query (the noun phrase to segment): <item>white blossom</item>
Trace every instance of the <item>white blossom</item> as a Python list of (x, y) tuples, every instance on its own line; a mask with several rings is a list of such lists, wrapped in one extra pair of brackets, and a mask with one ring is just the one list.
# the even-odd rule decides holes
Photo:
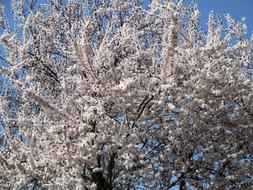
[(9, 65), (0, 69), (4, 77), (0, 79), (0, 120), (0, 163), (0, 189), (27, 189), (31, 188), (60, 189), (174, 189), (227, 189), (235, 187), (245, 189), (252, 186), (252, 165), (251, 161), (252, 137), (253, 92), (252, 77), (248, 73), (252, 73), (252, 39), (247, 39), (245, 20), (237, 21), (228, 15), (217, 17), (215, 12), (210, 13), (207, 31), (203, 31), (200, 25), (200, 12), (194, 2), (188, 5), (181, 0), (175, 1), (166, 1), (152, 0), (145, 10), (141, 0), (119, 1), (102, 0), (98, 2), (70, 0), (65, 2), (59, 0), (45, 1), (33, 1), (17, 0), (11, 2), (14, 15), (15, 28), (10, 31), (2, 5), (0, 8), (0, 25), (3, 31), (0, 37), (0, 43), (5, 53), (1, 58)]

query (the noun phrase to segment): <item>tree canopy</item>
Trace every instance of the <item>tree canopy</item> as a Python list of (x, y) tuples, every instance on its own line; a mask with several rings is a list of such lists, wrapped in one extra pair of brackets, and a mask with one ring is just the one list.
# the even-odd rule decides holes
[(229, 15), (217, 15), (211, 11), (208, 21), (208, 31), (202, 29), (199, 22), (200, 13), (195, 2), (187, 4), (180, 0), (152, 0), (148, 3), (142, 0), (93, 0), (17, 0), (12, 1), (15, 29), (11, 28), (7, 22), (3, 5), (0, 6), (0, 26), (4, 32), (0, 35), (0, 40), (4, 53), (0, 58), (7, 66), (0, 66), (0, 74), (11, 90), (1, 89), (0, 118), (3, 128), (0, 135), (0, 189), (74, 189), (81, 190), (144, 189), (172, 189), (176, 187), (183, 190), (198, 189), (245, 189), (253, 187), (253, 100), (252, 65), (252, 39), (247, 38), (244, 20), (236, 21)]

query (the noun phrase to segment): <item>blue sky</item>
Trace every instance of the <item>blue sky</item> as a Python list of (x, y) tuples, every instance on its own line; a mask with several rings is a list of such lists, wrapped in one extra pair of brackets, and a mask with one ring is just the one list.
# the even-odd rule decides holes
[[(246, 23), (248, 27), (247, 32), (248, 30), (248, 36), (250, 36), (252, 31), (253, 31), (253, 0), (197, 0), (198, 6), (200, 10), (201, 14), (201, 23), (203, 28), (206, 28), (207, 19), (210, 12), (212, 10), (216, 13), (221, 13), (219, 14), (228, 13), (237, 20), (239, 20), (243, 17), (246, 17)], [(10, 4), (11, 0), (0, 0), (0, 3), (6, 6), (6, 14), (9, 18), (9, 21), (11, 21), (12, 16)], [(186, 0), (187, 3), (190, 0)], [(11, 24), (13, 24), (12, 21)], [(1, 29), (0, 32), (2, 32)]]
[(234, 19), (239, 20), (243, 17), (247, 18), (246, 19), (246, 22), (248, 34), (250, 37), (253, 30), (253, 0), (197, 0), (198, 4), (198, 8), (200, 9), (201, 15), (201, 23), (205, 28), (207, 22), (208, 16), (211, 10), (212, 10), (216, 13), (220, 13), (221, 14), (225, 13), (229, 13)]

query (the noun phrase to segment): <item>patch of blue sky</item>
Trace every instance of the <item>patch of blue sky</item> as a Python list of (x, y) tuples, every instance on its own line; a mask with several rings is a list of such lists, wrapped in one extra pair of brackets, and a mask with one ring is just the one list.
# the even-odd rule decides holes
[(3, 114), (1, 112), (0, 115), (0, 137), (3, 132), (4, 130), (4, 124), (2, 118), (3, 118)]
[(252, 9), (253, 5), (253, 1), (251, 0), (245, 0), (241, 1), (235, 0), (197, 0), (198, 6), (199, 10), (200, 8), (201, 15), (200, 19), (201, 23), (202, 26), (207, 29), (207, 22), (210, 11), (214, 10), (214, 13), (225, 14), (230, 14), (233, 19), (237, 20), (241, 20), (243, 16), (244, 17), (246, 18), (246, 23), (248, 31), (248, 36), (250, 36), (253, 30), (253, 13)]
[(245, 67), (241, 68), (241, 70), (244, 74), (246, 78), (251, 79), (249, 78), (253, 78), (253, 63), (250, 63), (248, 67)]
[(194, 151), (193, 155), (191, 159), (194, 160), (201, 160), (204, 156), (204, 152), (200, 151)]
[(118, 114), (115, 119), (116, 119), (117, 122), (121, 124), (123, 124), (125, 122), (126, 118), (124, 114)]

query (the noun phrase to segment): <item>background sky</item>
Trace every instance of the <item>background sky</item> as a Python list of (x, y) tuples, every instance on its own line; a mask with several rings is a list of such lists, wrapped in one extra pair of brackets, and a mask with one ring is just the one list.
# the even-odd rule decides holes
[(200, 10), (201, 14), (201, 21), (202, 27), (206, 28), (207, 24), (208, 16), (211, 10), (213, 10), (215, 14), (216, 13), (225, 14), (223, 13), (228, 13), (236, 20), (241, 20), (242, 16), (246, 18), (246, 22), (248, 34), (250, 37), (253, 30), (253, 0), (197, 0), (198, 6)]
[[(207, 22), (208, 16), (211, 10), (214, 10), (214, 12), (219, 13), (230, 13), (233, 18), (237, 19), (241, 19), (242, 17), (246, 17), (247, 19), (247, 25), (250, 31), (253, 31), (253, 0), (197, 0), (201, 14), (201, 19), (202, 17), (203, 24)], [(7, 16), (11, 16), (10, 4), (11, 0), (0, 0), (0, 3), (6, 6)], [(185, 0), (188, 1), (190, 0)]]
[[(225, 13), (229, 13), (234, 19), (239, 20), (243, 17), (245, 17), (247, 26), (248, 36), (251, 36), (251, 34), (253, 30), (253, 0), (197, 0), (198, 6), (200, 10), (201, 14), (201, 23), (202, 27), (206, 29), (207, 25), (208, 16), (211, 10), (213, 10), (215, 14), (216, 13), (222, 14)], [(6, 6), (6, 14), (8, 18), (9, 22), (9, 24), (13, 26), (13, 22), (11, 8), (10, 4), (11, 0), (0, 0), (0, 4), (2, 4)], [(184, 1), (188, 2), (191, 0), (186, 0)], [(0, 28), (0, 33), (2, 33), (2, 31)], [(42, 0), (45, 1), (47, 0)]]

